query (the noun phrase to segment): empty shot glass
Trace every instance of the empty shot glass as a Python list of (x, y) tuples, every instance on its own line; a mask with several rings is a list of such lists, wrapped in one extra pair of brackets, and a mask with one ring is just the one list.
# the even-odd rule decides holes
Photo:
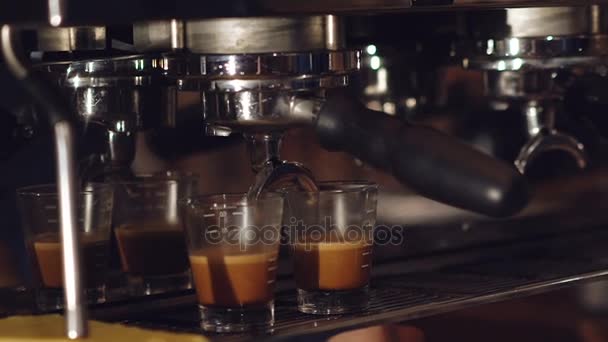
[(283, 205), (283, 197), (278, 194), (268, 194), (256, 200), (247, 199), (244, 194), (223, 194), (191, 198), (183, 202), (183, 206), (190, 262), (199, 305), (201, 320), (201, 327), (206, 331), (220, 332), (267, 331), (271, 329), (274, 323), (274, 292)]
[[(48, 310), (61, 308), (63, 304), (63, 269), (59, 214), (59, 199), (56, 185), (35, 185), (17, 189), (17, 196), (21, 219), (25, 235), (26, 247), (31, 257), (38, 307), (42, 310)], [(105, 302), (106, 286), (106, 278), (109, 262), (109, 255), (111, 232), (111, 225), (113, 202), (113, 186), (106, 184), (93, 183), (83, 186), (77, 194), (77, 219), (82, 259), (82, 267), (86, 298), (89, 303)]]
[(185, 173), (168, 172), (139, 177), (132, 181), (115, 183), (114, 229), (122, 270), (126, 273), (130, 290), (134, 295), (163, 293), (191, 288), (191, 283), (187, 251), (178, 204), (178, 200), (193, 195), (197, 185), (197, 176)]
[(367, 182), (327, 182), (319, 184), (319, 192), (311, 192), (292, 190), (285, 194), (286, 204), (285, 224), (293, 254), (294, 267), (293, 271), (297, 288), (298, 310), (304, 313), (327, 315), (363, 311), (368, 307), (369, 295), (369, 284), (372, 260), (373, 233), (376, 217), (377, 185)]

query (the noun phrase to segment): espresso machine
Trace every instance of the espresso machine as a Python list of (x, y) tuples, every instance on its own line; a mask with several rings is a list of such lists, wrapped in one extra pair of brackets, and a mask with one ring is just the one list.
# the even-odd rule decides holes
[[(346, 152), (360, 162), (408, 187), (407, 194), (387, 188), (381, 193), (378, 220), (384, 225), (407, 228), (401, 244), (381, 247), (378, 257), (370, 312), (322, 319), (291, 312), (288, 296), (279, 297), (278, 323), (273, 336), (288, 337), (412, 319), (603, 277), (608, 271), (601, 245), (607, 235), (599, 229), (606, 221), (602, 200), (608, 190), (602, 186), (603, 121), (594, 114), (605, 109), (601, 91), (606, 73), (606, 1), (485, 1), (469, 0), (393, 1), (277, 1), (271, 0), (207, 2), (182, 1), (146, 4), (135, 1), (93, 1), (53, 0), (28, 2), (0, 10), (2, 59), (5, 67), (33, 103), (33, 123), (16, 120), (14, 132), (50, 124), (54, 135), (55, 171), (60, 197), (62, 243), (65, 273), (73, 275), (65, 283), (66, 334), (70, 339), (87, 336), (87, 313), (94, 318), (159, 329), (198, 332), (187, 307), (193, 293), (171, 293), (145, 298), (123, 298), (87, 309), (82, 296), (80, 252), (76, 245), (75, 192), (79, 181), (130, 179), (138, 150), (137, 137), (144, 133), (173, 132), (173, 137), (187, 134), (189, 141), (204, 141), (205, 150), (221, 146), (221, 139), (244, 139), (255, 179), (246, 193), (253, 199), (272, 189), (291, 187), (316, 190), (318, 179), (304, 161), (283, 159), (280, 148), (285, 135), (294, 130), (307, 130), (325, 150)], [(460, 74), (486, 116), (508, 113), (509, 126), (503, 128), (515, 153), (509, 158), (490, 153), (474, 143), (434, 128), (431, 113), (447, 113), (449, 121), (470, 120), (472, 108), (453, 109), (444, 86)], [(289, 291), (291, 278), (288, 270), (279, 281), (279, 291)]]

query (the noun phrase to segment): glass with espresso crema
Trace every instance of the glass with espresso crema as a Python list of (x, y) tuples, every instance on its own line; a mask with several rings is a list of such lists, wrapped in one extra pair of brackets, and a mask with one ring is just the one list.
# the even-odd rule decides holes
[(296, 281), (297, 291), (298, 310), (304, 313), (324, 315), (357, 312), (367, 309), (369, 300), (369, 285), (372, 262), (373, 233), (376, 217), (377, 185), (367, 182), (325, 182), (319, 184), (319, 192), (290, 191), (285, 194), (286, 203), (284, 225), (287, 230), (293, 254), (294, 276)]
[(283, 197), (279, 194), (266, 194), (255, 200), (246, 198), (245, 194), (223, 194), (197, 197), (181, 201), (188, 243), (189, 258), (198, 300), (202, 327), (206, 331), (220, 332), (267, 331), (274, 325), (274, 292), (280, 236), (280, 228), (283, 210)]
[(135, 181), (115, 183), (115, 204), (113, 222), (115, 235), (122, 271), (126, 273), (130, 290), (133, 295), (146, 295), (187, 289), (191, 287), (187, 250), (177, 200), (193, 195), (197, 185), (196, 175), (173, 172), (167, 172), (146, 176), (139, 176)]
[[(35, 274), (36, 301), (39, 309), (44, 310), (60, 309), (63, 305), (63, 269), (61, 241), (60, 237), (59, 198), (56, 185), (38, 185), (21, 188), (17, 190), (17, 196), (21, 219), (26, 239), (26, 246), (31, 257), (32, 268)], [(83, 186), (77, 194), (77, 205), (76, 216), (80, 242), (82, 272), (86, 298), (89, 303), (97, 303), (104, 302), (106, 298), (106, 279), (109, 262), (113, 200), (113, 186), (106, 184), (90, 183)]]

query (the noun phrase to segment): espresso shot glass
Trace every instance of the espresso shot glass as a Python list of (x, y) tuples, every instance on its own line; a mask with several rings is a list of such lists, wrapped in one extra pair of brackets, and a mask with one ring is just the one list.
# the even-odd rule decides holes
[(207, 331), (224, 333), (250, 331), (270, 331), (274, 324), (274, 293), (280, 237), (280, 231), (283, 209), (283, 197), (279, 194), (269, 194), (256, 200), (247, 199), (244, 194), (222, 194), (187, 199), (181, 203), (187, 236), (190, 262), (198, 300), (202, 329)]
[(377, 185), (367, 182), (325, 182), (319, 184), (319, 192), (309, 192), (292, 190), (285, 193), (286, 202), (284, 224), (292, 251), (294, 276), (296, 281), (298, 309), (302, 313), (325, 315), (358, 312), (367, 310), (369, 299), (369, 285), (372, 262), (373, 236), (373, 229), (376, 219)]
[[(35, 185), (17, 189), (17, 197), (22, 225), (24, 230), (26, 246), (31, 260), (37, 305), (40, 310), (52, 310), (61, 308), (63, 304), (63, 268), (59, 213), (59, 199), (56, 185)], [(113, 202), (113, 186), (106, 184), (94, 183), (83, 186), (77, 194), (77, 221), (79, 233), (79, 244), (81, 249), (83, 278), (86, 298), (89, 304), (105, 302), (106, 298), (106, 279), (109, 263), (109, 256), (111, 233), (111, 225)]]
[(197, 176), (185, 173), (167, 172), (140, 177), (130, 182), (115, 183), (114, 233), (122, 270), (126, 274), (129, 290), (132, 295), (148, 295), (183, 290), (191, 288), (191, 281), (186, 244), (177, 200), (193, 195), (197, 185)]

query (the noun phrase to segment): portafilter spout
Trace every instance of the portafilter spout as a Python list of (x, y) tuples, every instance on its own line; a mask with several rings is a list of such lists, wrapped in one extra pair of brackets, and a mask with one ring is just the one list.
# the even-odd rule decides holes
[(259, 197), (264, 191), (290, 188), (294, 187), (312, 192), (318, 191), (318, 187), (311, 171), (302, 164), (297, 162), (292, 162), (281, 160), (279, 154), (282, 134), (277, 132), (270, 133), (250, 134), (245, 136), (250, 154), (253, 171), (256, 173), (255, 181), (248, 191), (247, 195), (249, 199), (254, 199)]

